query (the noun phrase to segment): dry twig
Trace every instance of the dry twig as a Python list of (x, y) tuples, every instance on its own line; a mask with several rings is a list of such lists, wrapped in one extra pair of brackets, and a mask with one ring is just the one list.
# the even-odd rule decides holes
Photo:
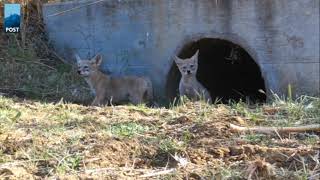
[(300, 132), (315, 131), (320, 132), (320, 124), (315, 124), (302, 126), (294, 127), (243, 127), (232, 124), (230, 124), (230, 127), (232, 131), (237, 132), (253, 132), (267, 134), (274, 134), (275, 131), (279, 133), (285, 133), (296, 132)]
[(169, 174), (175, 171), (177, 169), (173, 168), (171, 169), (165, 170), (156, 172), (150, 173), (144, 175), (138, 176), (141, 178), (151, 177), (156, 176), (167, 174)]

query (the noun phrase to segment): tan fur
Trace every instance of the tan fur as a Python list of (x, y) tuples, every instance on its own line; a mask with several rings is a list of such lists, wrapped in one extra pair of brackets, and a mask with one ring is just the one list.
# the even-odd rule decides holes
[(153, 90), (151, 80), (145, 77), (130, 76), (116, 77), (112, 77), (103, 73), (99, 70), (99, 66), (101, 63), (102, 59), (101, 55), (96, 55), (93, 59), (89, 60), (81, 60), (77, 54), (76, 56), (78, 64), (78, 73), (83, 76), (91, 88), (91, 90), (95, 93), (95, 97), (92, 103), (95, 106), (107, 104), (119, 104), (128, 102), (134, 104), (146, 103), (150, 102), (153, 98)]
[(179, 84), (179, 90), (180, 96), (187, 96), (189, 99), (194, 100), (199, 100), (202, 98), (206, 101), (210, 103), (212, 102), (210, 94), (206, 88), (197, 80), (196, 76), (198, 65), (198, 57), (199, 49), (195, 54), (195, 55), (188, 59), (184, 59), (184, 60), (177, 57), (175, 57), (175, 61), (181, 73), (182, 77)]

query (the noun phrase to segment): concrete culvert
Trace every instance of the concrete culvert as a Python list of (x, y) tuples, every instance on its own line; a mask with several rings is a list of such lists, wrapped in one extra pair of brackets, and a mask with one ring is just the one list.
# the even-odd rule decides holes
[[(252, 102), (264, 102), (266, 99), (266, 95), (262, 92), (266, 92), (264, 80), (259, 67), (252, 57), (240, 46), (226, 40), (206, 38), (185, 45), (177, 55), (181, 58), (188, 58), (192, 56), (198, 48), (200, 50), (198, 64), (197, 78), (209, 91), (213, 100), (220, 98), (224, 104), (230, 101), (238, 101), (241, 99), (245, 101), (249, 99)], [(166, 87), (168, 98), (171, 100), (178, 96), (179, 92), (178, 88), (181, 75), (173, 60), (172, 66), (169, 72)]]

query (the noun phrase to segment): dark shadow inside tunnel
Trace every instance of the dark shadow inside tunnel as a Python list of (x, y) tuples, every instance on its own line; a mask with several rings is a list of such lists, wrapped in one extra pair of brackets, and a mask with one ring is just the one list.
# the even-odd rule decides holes
[[(186, 44), (181, 50), (177, 56), (183, 59), (192, 57), (199, 48), (199, 52), (197, 78), (209, 91), (213, 100), (220, 99), (223, 103), (227, 103), (231, 101), (240, 101), (238, 100), (248, 101), (256, 103), (261, 102), (265, 102), (266, 98), (265, 84), (259, 67), (250, 55), (240, 46), (229, 41), (219, 39), (206, 38)], [(173, 60), (172, 61), (173, 63), (171, 68), (167, 77), (166, 91), (167, 97), (171, 100), (178, 96), (179, 92), (178, 88), (181, 75)]]

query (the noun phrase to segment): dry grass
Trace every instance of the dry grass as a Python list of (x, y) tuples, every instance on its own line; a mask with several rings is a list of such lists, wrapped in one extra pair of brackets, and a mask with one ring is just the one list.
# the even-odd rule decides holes
[[(185, 178), (196, 179), (206, 178), (229, 179), (283, 179), (287, 178), (296, 179), (318, 178), (320, 173), (319, 154), (320, 143), (319, 133), (303, 134), (292, 134), (281, 137), (269, 135), (232, 133), (229, 128), (229, 123), (240, 123), (250, 126), (258, 124), (273, 125), (276, 118), (280, 121), (286, 116), (291, 119), (291, 108), (277, 103), (255, 107), (248, 107), (242, 103), (227, 105), (209, 105), (200, 102), (196, 103), (184, 102), (170, 108), (150, 108), (143, 106), (89, 107), (74, 104), (56, 103), (45, 103), (0, 97), (0, 178), (35, 178), (56, 177), (69, 179), (78, 177), (99, 179), (106, 178), (116, 178), (125, 179), (130, 178), (181, 179)], [(320, 98), (309, 98), (308, 104), (299, 104), (307, 110), (292, 122), (293, 124), (302, 122), (306, 119), (314, 118), (319, 122), (320, 115), (318, 106)], [(268, 108), (267, 112), (262, 111), (258, 117), (262, 118), (258, 121), (247, 114)], [(272, 108), (276, 109), (275, 113), (269, 114)]]
[[(49, 101), (55, 101), (63, 97), (67, 101), (86, 103), (91, 98), (89, 89), (83, 79), (77, 75), (71, 66), (60, 62), (53, 58), (40, 58), (36, 53), (32, 44), (30, 44), (24, 49), (20, 48), (16, 35), (11, 35), (6, 37), (6, 42), (1, 41), (3, 43), (0, 50), (0, 74), (1, 78), (0, 85), (0, 93), (10, 96), (26, 97), (34, 99)], [(1, 39), (1, 32), (0, 37)]]

